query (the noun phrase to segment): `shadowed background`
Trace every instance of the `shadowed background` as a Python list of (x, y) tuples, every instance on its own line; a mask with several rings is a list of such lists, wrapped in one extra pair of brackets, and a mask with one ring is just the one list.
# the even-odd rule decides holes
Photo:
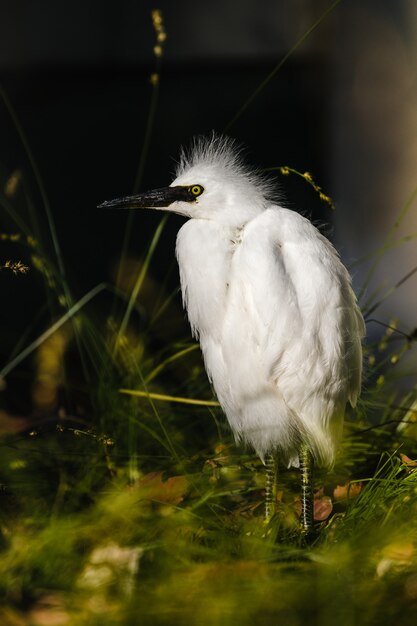
[[(0, 11), (0, 79), (31, 147), (49, 199), (71, 289), (76, 299), (100, 281), (115, 282), (127, 214), (96, 209), (100, 201), (133, 192), (147, 131), (150, 142), (139, 178), (141, 189), (168, 184), (171, 178), (179, 148), (197, 134), (225, 130), (245, 145), (249, 162), (264, 168), (285, 165), (309, 172), (338, 206), (334, 214), (301, 177), (276, 175), (286, 204), (332, 226), (329, 230), (347, 264), (379, 247), (415, 185), (417, 87), (415, 71), (417, 10), (413, 1), (341, 1), (301, 45), (236, 121), (229, 125), (241, 107), (282, 58), (331, 5), (327, 1), (311, 0), (254, 2), (250, 0), (202, 3), (188, 1), (155, 3), (124, 1), (117, 4), (96, 0), (55, 3), (2, 0)], [(5, 363), (15, 343), (44, 302), (42, 280), (33, 272), (17, 279), (3, 271), (0, 276), (2, 296), (9, 305), (0, 311), (3, 331), (1, 357)], [(2, 186), (17, 169), (40, 217), (47, 223), (36, 179), (7, 109), (0, 104), (0, 167)], [(128, 288), (161, 215), (143, 211), (135, 215), (122, 287)], [(167, 283), (167, 292), (175, 288), (179, 280), (174, 260), (175, 236), (182, 218), (171, 217), (157, 250), (150, 277)], [(417, 264), (416, 246), (412, 242), (386, 255), (368, 290), (383, 285), (390, 287)], [(385, 322), (398, 315), (406, 333), (416, 325), (415, 275), (374, 314)], [(161, 8), (167, 39), (159, 56), (150, 10)], [(30, 265), (30, 258), (5, 241), (2, 259), (21, 257)], [(402, 235), (416, 231), (415, 211), (411, 211), (401, 228)], [(354, 268), (354, 286), (361, 286), (367, 267), (365, 263)], [(1, 212), (0, 231), (13, 232), (17, 226)], [(177, 324), (183, 325), (179, 299), (174, 317)], [(152, 100), (155, 105), (151, 124), (148, 117)]]

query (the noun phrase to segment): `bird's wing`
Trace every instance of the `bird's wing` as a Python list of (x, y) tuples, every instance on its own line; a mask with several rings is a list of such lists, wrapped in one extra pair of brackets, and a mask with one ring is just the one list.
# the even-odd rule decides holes
[(350, 284), (350, 277), (330, 242), (306, 219), (293, 211), (274, 207), (265, 211), (248, 225), (235, 261), (238, 290), (242, 291), (241, 306), (245, 307), (246, 328), (237, 333), (238, 341), (249, 340), (258, 350), (268, 377), (276, 385), (289, 408), (300, 417), (304, 424), (320, 427), (325, 433), (334, 426), (334, 440), (340, 428), (346, 401), (355, 404), (360, 388), (362, 358), (361, 339), (364, 333), (363, 319)]
[[(232, 387), (240, 388), (239, 381), (243, 381), (248, 394), (256, 394), (263, 384), (275, 375), (274, 370), (284, 358), (286, 353), (298, 343), (303, 329), (297, 294), (292, 278), (286, 267), (279, 240), (271, 234), (271, 224), (276, 230), (276, 221), (266, 211), (246, 225), (242, 239), (233, 256), (230, 271), (226, 314), (223, 326), (222, 349), (232, 380)], [(257, 369), (253, 367), (255, 363), (262, 365)]]

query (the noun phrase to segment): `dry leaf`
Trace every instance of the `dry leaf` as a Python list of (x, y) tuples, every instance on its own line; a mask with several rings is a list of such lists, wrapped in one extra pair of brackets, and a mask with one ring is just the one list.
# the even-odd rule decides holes
[(323, 521), (327, 519), (330, 515), (333, 509), (333, 504), (331, 498), (328, 496), (321, 495), (320, 497), (314, 499), (314, 521)]
[(348, 482), (343, 485), (339, 485), (335, 488), (333, 492), (333, 496), (335, 501), (339, 501), (353, 498), (359, 495), (362, 489), (362, 483), (354, 482)]
[[(328, 496), (323, 495), (323, 489), (319, 489), (314, 495), (314, 521), (323, 521), (327, 519), (330, 515), (333, 509), (332, 499)], [(294, 502), (295, 510), (298, 516), (302, 515), (301, 514), (301, 500), (298, 496)]]
[(410, 468), (417, 467), (417, 460), (413, 460), (411, 459), (406, 455), (402, 453), (400, 453), (400, 457), (403, 464), (404, 465), (408, 468)]
[(151, 472), (139, 480), (136, 484), (134, 488), (139, 489), (142, 496), (147, 499), (162, 503), (171, 504), (179, 504), (183, 499), (188, 490), (188, 483), (186, 477), (181, 475), (171, 477), (164, 481), (162, 478), (163, 472)]

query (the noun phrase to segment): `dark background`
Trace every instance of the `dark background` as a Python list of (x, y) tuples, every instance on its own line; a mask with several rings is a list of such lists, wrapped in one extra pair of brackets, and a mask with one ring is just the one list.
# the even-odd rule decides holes
[[(30, 145), (51, 205), (71, 289), (76, 299), (100, 281), (114, 281), (114, 268), (121, 251), (126, 215), (96, 209), (98, 202), (132, 192), (142, 150), (153, 89), (149, 80), (156, 67), (151, 9), (161, 9), (167, 36), (159, 70), (159, 92), (140, 189), (169, 184), (180, 147), (197, 134), (225, 129), (248, 97), (331, 4), (322, 0), (273, 1), (149, 2), (89, 0), (37, 2), (2, 0), (0, 4), (0, 80)], [(227, 132), (245, 145), (249, 162), (262, 167), (285, 165), (309, 172), (338, 205), (334, 214), (302, 179), (276, 176), (287, 205), (330, 225), (330, 232), (347, 264), (377, 249), (416, 183), (415, 171), (417, 94), (415, 76), (417, 10), (413, 1), (341, 1), (296, 51)], [(2, 271), (0, 283), (3, 301), (0, 324), (4, 328), (1, 355), (5, 362), (12, 347), (43, 304), (44, 294), (34, 273), (16, 278)], [(51, 245), (42, 198), (33, 171), (7, 108), (0, 102), (0, 168), (3, 185), (14, 170), (21, 170), (50, 249)], [(415, 245), (411, 243), (386, 256), (370, 287), (393, 284), (417, 263)], [(383, 321), (399, 315), (405, 331), (416, 325), (415, 280), (410, 282), (378, 312)], [(182, 218), (171, 217), (151, 268), (159, 281), (170, 271), (171, 287), (179, 281), (173, 263), (175, 236)], [(135, 216), (130, 247), (130, 257), (142, 259), (161, 215), (145, 212)], [(26, 253), (5, 242), (0, 258), (24, 258)], [(13, 232), (17, 228), (4, 213), (0, 214), (0, 232)], [(354, 284), (358, 288), (366, 272), (366, 263), (354, 268)], [(415, 209), (403, 226), (403, 235), (416, 230)]]

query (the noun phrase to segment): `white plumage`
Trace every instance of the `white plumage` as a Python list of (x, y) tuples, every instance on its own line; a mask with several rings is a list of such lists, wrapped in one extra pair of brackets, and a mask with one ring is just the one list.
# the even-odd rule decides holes
[(332, 244), (303, 216), (272, 202), (270, 185), (244, 167), (231, 140), (216, 137), (210, 141), (198, 140), (189, 155), (183, 154), (172, 186), (203, 185), (204, 191), (194, 204), (177, 202), (169, 208), (191, 218), (180, 229), (177, 239), (177, 253), (183, 298), (194, 335), (199, 339), (208, 375), (236, 438), (250, 444), (262, 459), (275, 450), (284, 462), (298, 466), (298, 452), (301, 441), (307, 443), (315, 459), (321, 464), (332, 466), (341, 432), (346, 403), (355, 404), (360, 391), (362, 358), (361, 339), (364, 334), (364, 323), (353, 292), (349, 275)]

